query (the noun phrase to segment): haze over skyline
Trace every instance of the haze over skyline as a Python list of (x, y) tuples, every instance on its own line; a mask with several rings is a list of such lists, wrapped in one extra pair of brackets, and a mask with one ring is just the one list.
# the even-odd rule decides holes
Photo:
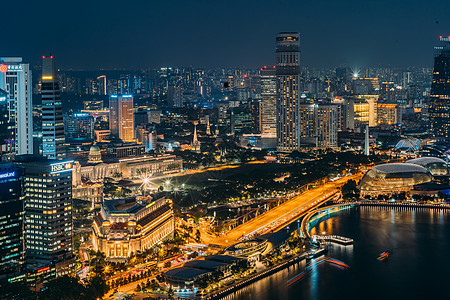
[(58, 61), (58, 66), (63, 69), (136, 68), (170, 66), (230, 67), (234, 66), (254, 68), (274, 63), (275, 34), (284, 31), (298, 31), (301, 35), (301, 65), (315, 67), (347, 65), (352, 68), (368, 67), (378, 65), (400, 67), (416, 66), (421, 67), (432, 67), (433, 46), (437, 44), (439, 36), (450, 34), (450, 20), (446, 16), (450, 10), (450, 1), (361, 1), (351, 0), (343, 2), (329, 1), (305, 2), (284, 0), (276, 1), (230, 1), (224, 2), (202, 1), (137, 1), (130, 2), (116, 1), (102, 2), (82, 0), (70, 3), (50, 1), (45, 4), (29, 1), (17, 12), (17, 3), (5, 2), (3, 20), (9, 29), (4, 31), (1, 56), (23, 56), (25, 60), (37, 66), (42, 55), (53, 53)]

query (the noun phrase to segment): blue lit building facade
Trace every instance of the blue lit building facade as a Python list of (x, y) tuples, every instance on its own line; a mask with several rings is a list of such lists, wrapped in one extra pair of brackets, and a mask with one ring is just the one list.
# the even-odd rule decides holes
[(78, 138), (93, 139), (94, 129), (94, 118), (87, 113), (75, 113), (65, 118), (65, 138)]
[[(23, 63), (21, 57), (0, 57), (0, 89), (6, 92), (6, 97), (9, 121), (13, 125), (9, 128), (13, 133), (13, 137), (9, 139), (8, 144), (13, 147), (13, 152), (18, 155), (25, 154), (33, 154), (33, 149), (32, 94), (32, 75), (28, 64)], [(3, 106), (1, 102), (0, 106)]]
[(13, 153), (14, 149), (15, 134), (14, 129), (14, 122), (11, 121), (9, 116), (8, 101), (7, 102), (8, 93), (0, 88), (0, 155), (6, 155), (10, 153)]

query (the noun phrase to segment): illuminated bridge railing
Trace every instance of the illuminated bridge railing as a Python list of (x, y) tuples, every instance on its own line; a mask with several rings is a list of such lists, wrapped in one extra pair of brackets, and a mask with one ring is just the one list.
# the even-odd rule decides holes
[(309, 231), (318, 223), (324, 219), (331, 217), (332, 215), (341, 211), (349, 209), (355, 207), (358, 203), (345, 203), (347, 204), (342, 204), (325, 207), (315, 211), (308, 213), (302, 221), (301, 228), (302, 235), (307, 238), (311, 238)]

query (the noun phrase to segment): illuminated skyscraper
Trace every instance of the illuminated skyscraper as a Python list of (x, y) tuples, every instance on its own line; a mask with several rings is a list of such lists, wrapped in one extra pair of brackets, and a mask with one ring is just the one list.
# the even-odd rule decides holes
[(134, 141), (134, 127), (133, 104), (133, 95), (110, 95), (110, 116), (109, 120), (111, 135), (113, 137), (121, 140), (125, 142), (130, 142)]
[(277, 134), (277, 80), (275, 66), (271, 67), (265, 67), (260, 69), (261, 83), (261, 136), (265, 138), (276, 138)]
[(98, 83), (98, 94), (101, 95), (107, 95), (107, 80), (105, 75), (100, 75), (102, 76), (97, 77)]
[(17, 154), (33, 154), (33, 148), (32, 97), (32, 85), (31, 72), (29, 68), (29, 64), (22, 63), (22, 58), (18, 57), (4, 57), (0, 59), (0, 89), (6, 92), (6, 99), (8, 110), (9, 123), (14, 132), (13, 136), (8, 143), (13, 146), (13, 151)]
[(25, 209), (24, 233), (26, 256), (27, 263), (39, 266), (52, 265), (56, 267), (56, 277), (68, 274), (74, 274), (75, 268), (75, 262), (73, 252), (72, 203), (72, 169), (73, 161), (48, 159), (42, 156), (26, 155), (16, 156), (15, 164), (24, 167)]
[(41, 92), (42, 96), (42, 145), (43, 155), (52, 159), (61, 159), (65, 157), (65, 143), (64, 126), (61, 103), (59, 83), (53, 56), (43, 57), (42, 78), (41, 76), (42, 84)]
[(430, 94), (429, 108), (430, 128), (431, 134), (436, 137), (443, 137), (448, 140), (450, 136), (450, 37), (444, 37), (440, 36), (440, 46), (435, 47), (435, 51), (433, 75)]
[(298, 105), (300, 100), (299, 95), (300, 59), (300, 33), (288, 32), (290, 33), (279, 33), (276, 37), (276, 66), (277, 88), (277, 150), (283, 152), (291, 152), (298, 149), (300, 144), (299, 131)]
[(302, 146), (320, 148), (333, 148), (337, 147), (338, 106), (334, 104), (312, 103), (308, 104), (304, 103), (299, 105), (300, 127), (299, 126), (300, 134), (300, 139), (302, 143)]

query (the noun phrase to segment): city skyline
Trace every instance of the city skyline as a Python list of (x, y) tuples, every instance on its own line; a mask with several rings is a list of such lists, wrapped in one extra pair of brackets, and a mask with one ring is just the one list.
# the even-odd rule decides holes
[[(69, 8), (69, 4), (43, 6), (37, 2), (24, 6), (22, 22), (11, 31), (7, 31), (4, 38), (9, 41), (2, 50), (4, 56), (21, 56), (33, 65), (37, 65), (41, 55), (54, 54), (59, 58), (59, 66), (64, 69), (80, 69), (158, 67), (168, 65), (197, 65), (202, 67), (225, 66), (245, 66), (254, 68), (273, 63), (274, 59), (272, 50), (275, 46), (272, 36), (281, 31), (299, 31), (303, 42), (301, 48), (304, 66), (347, 65), (353, 68), (376, 65), (389, 65), (403, 67), (411, 65), (424, 67), (432, 65), (430, 44), (440, 35), (447, 35), (450, 24), (444, 14), (450, 7), (449, 3), (435, 1), (424, 3), (417, 1), (408, 5), (401, 2), (382, 1), (334, 3), (330, 1), (315, 3), (300, 3), (284, 1), (278, 3), (266, 2), (229, 2), (224, 6), (213, 3), (187, 3), (180, 1), (172, 1), (168, 3), (141, 3), (135, 6), (121, 6), (121, 18), (114, 18), (119, 2), (111, 2), (106, 5), (99, 3), (89, 3), (89, 10), (81, 3)], [(56, 19), (55, 35), (41, 38), (30, 25), (40, 23), (40, 16), (51, 13)], [(5, 23), (14, 23), (15, 14), (5, 14)], [(10, 4), (6, 3), (6, 12)]]

